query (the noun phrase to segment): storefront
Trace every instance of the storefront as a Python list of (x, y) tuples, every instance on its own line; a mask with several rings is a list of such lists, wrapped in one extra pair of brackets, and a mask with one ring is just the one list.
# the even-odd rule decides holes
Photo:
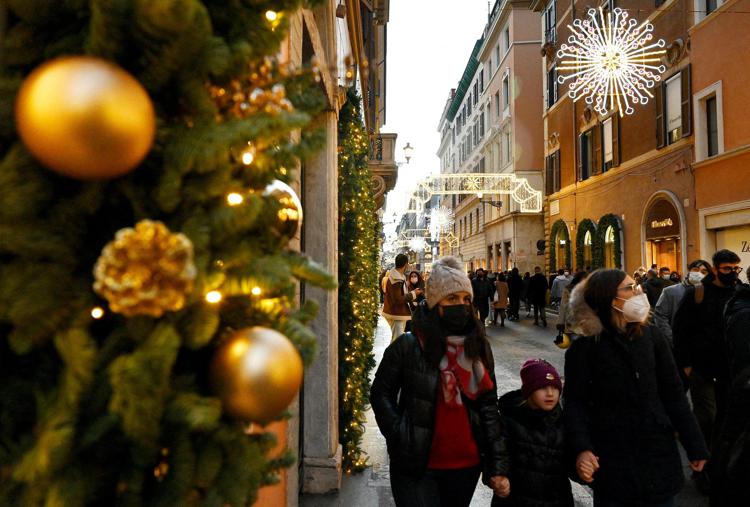
[(715, 251), (721, 249), (728, 249), (738, 254), (741, 259), (741, 266), (746, 270), (750, 269), (750, 200), (748, 200), (699, 210), (699, 215), (701, 230), (701, 255), (709, 260)]
[(646, 267), (656, 264), (659, 268), (665, 267), (684, 275), (684, 250), (681, 214), (673, 200), (666, 195), (661, 195), (651, 200), (644, 216), (644, 230), (645, 262)]

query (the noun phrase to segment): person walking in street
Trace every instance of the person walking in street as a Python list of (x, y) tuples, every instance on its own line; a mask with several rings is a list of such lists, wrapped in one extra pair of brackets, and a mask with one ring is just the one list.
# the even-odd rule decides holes
[(562, 409), (559, 402), (562, 389), (562, 383), (559, 374), (551, 364), (542, 359), (529, 359), (523, 365), (520, 372), (523, 388), (504, 394), (499, 401), (502, 433), (506, 438), (510, 455), (508, 476), (510, 495), (504, 498), (494, 494), (491, 506), (496, 507), (512, 506), (517, 507), (573, 507), (574, 503), (570, 481), (568, 477), (572, 460), (568, 455), (565, 443)]
[(571, 279), (569, 271), (562, 268), (558, 270), (558, 274), (552, 284), (550, 292), (550, 301), (553, 306), (559, 306), (562, 296), (563, 291), (568, 284), (570, 283)]
[(479, 313), (480, 321), (484, 325), (489, 314), (490, 304), (490, 300), (494, 291), (494, 287), (487, 278), (487, 272), (480, 268), (476, 270), (475, 278), (471, 282), (473, 290), (473, 300), (474, 306)]
[(506, 443), (501, 437), (492, 351), (472, 305), (472, 286), (457, 258), (447, 256), (434, 264), (425, 290), (426, 300), (420, 303), (414, 315), (413, 332), (402, 335), (385, 350), (370, 392), (370, 401), (378, 426), (386, 441), (390, 462), (390, 478), (394, 500), (398, 507), (427, 506), (467, 507), (470, 503), (481, 471), (484, 481), (498, 494), (508, 494), (502, 474), (508, 468)]
[(422, 290), (417, 288), (410, 292), (407, 286), (407, 281), (405, 277), (405, 271), (407, 270), (408, 258), (405, 254), (397, 254), (395, 261), (395, 267), (389, 271), (388, 276), (384, 284), (385, 299), (382, 314), (391, 328), (392, 334), (391, 342), (404, 333), (407, 321), (411, 320), (411, 312), (409, 304), (422, 294)]
[(521, 298), (524, 303), (525, 307), (526, 314), (526, 318), (531, 318), (531, 304), (529, 288), (531, 277), (530, 272), (525, 272), (523, 278), (523, 289)]
[(559, 347), (563, 349), (568, 348), (571, 342), (577, 337), (570, 326), (569, 302), (570, 298), (570, 294), (574, 288), (588, 276), (589, 271), (579, 271), (574, 276), (570, 282), (563, 291), (560, 306), (558, 310), (558, 318), (556, 323), (556, 327), (559, 333), (555, 343)]
[(425, 299), (424, 292), (425, 287), (425, 283), (421, 274), (417, 271), (411, 271), (409, 274), (408, 283), (407, 287), (409, 292), (415, 292), (419, 290), (416, 297), (408, 303), (411, 311), (413, 312), (421, 301)]
[(667, 287), (663, 289), (654, 309), (654, 321), (657, 326), (665, 337), (669, 340), (670, 345), (673, 345), (673, 337), (672, 328), (674, 317), (685, 293), (686, 289), (690, 286), (696, 286), (700, 284), (706, 275), (710, 274), (711, 266), (707, 261), (699, 259), (690, 263), (688, 267), (689, 270), (684, 280), (680, 283)]
[(668, 283), (668, 281), (660, 277), (656, 270), (650, 269), (646, 274), (646, 280), (641, 283), (643, 290), (646, 295), (651, 308), (654, 308), (664, 288)]
[[(678, 367), (682, 369), (688, 380), (693, 409), (709, 448), (713, 451), (726, 407), (726, 397), (728, 389), (728, 365), (724, 337), (724, 307), (735, 292), (734, 287), (738, 280), (740, 258), (734, 252), (724, 249), (713, 254), (711, 274), (702, 279), (701, 284), (687, 288), (673, 320), (674, 352)], [(703, 494), (710, 494), (710, 466), (709, 471), (694, 475), (696, 486)]]
[(735, 293), (728, 302), (724, 314), (724, 325), (727, 350), (729, 361), (729, 392), (726, 416), (718, 440), (714, 458), (716, 464), (712, 476), (711, 507), (719, 507), (733, 505), (742, 505), (747, 499), (747, 482), (750, 477), (750, 273), (747, 277), (749, 284), (738, 284)]
[(508, 321), (518, 321), (520, 317), (519, 315), (521, 298), (524, 291), (524, 283), (520, 276), (518, 268), (513, 267), (510, 277), (508, 280), (509, 290), (509, 299), (510, 303)]
[(495, 289), (495, 294), (493, 302), (493, 325), (497, 325), (498, 315), (501, 319), (500, 327), (504, 327), (504, 322), (506, 318), (506, 310), (508, 306), (509, 288), (505, 275), (501, 273), (496, 274)]
[(534, 325), (539, 325), (539, 318), (541, 317), (543, 327), (547, 327), (546, 312), (546, 301), (548, 286), (548, 282), (544, 275), (542, 274), (541, 267), (538, 266), (534, 268), (535, 274), (531, 277), (529, 285), (529, 297), (534, 308)]
[(676, 434), (684, 447), (692, 470), (701, 471), (708, 457), (708, 450), (681, 384), (668, 342), (655, 325), (649, 324), (650, 307), (646, 297), (630, 276), (618, 269), (597, 269), (572, 290), (569, 305), (572, 328), (581, 336), (572, 343), (565, 356), (565, 386), (562, 394), (567, 443), (576, 457), (576, 471), (581, 480), (592, 485), (595, 507), (632, 506), (673, 507), (675, 495), (683, 488), (684, 478)]

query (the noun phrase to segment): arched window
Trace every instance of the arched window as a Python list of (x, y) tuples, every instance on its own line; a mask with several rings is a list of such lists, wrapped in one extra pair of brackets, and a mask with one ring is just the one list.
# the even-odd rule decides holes
[(591, 231), (587, 230), (584, 237), (584, 253), (583, 257), (584, 261), (584, 266), (581, 267), (592, 266), (592, 247), (593, 243)]
[(614, 227), (610, 226), (605, 230), (604, 257), (604, 267), (609, 268), (613, 268), (617, 267), (615, 252), (615, 232)]

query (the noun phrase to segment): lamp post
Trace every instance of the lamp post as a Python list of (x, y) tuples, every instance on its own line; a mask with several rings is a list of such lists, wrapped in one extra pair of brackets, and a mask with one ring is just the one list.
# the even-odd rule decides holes
[(404, 145), (403, 151), (404, 149), (404, 155), (408, 165), (414, 149), (410, 144), (408, 141), (405, 147)]

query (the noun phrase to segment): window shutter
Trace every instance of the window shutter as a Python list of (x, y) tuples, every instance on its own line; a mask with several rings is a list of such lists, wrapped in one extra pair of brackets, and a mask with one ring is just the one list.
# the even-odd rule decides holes
[(688, 137), (691, 133), (692, 105), (691, 82), (691, 66), (689, 65), (681, 72), (681, 101), (682, 137)]
[(583, 135), (579, 133), (578, 137), (577, 148), (578, 153), (577, 162), (577, 167), (575, 180), (580, 181), (582, 177), (583, 173)]
[(660, 83), (655, 89), (656, 124), (656, 147), (661, 149), (665, 144), (665, 129), (664, 94), (665, 96), (664, 88), (664, 84)]
[(593, 151), (593, 159), (591, 165), (592, 171), (592, 175), (600, 174), (603, 170), (604, 163), (603, 136), (603, 127), (601, 123), (594, 128), (592, 133)]
[(547, 196), (553, 193), (553, 173), (552, 169), (553, 167), (552, 160), (552, 156), (550, 155), (545, 158), (545, 174), (546, 178), (545, 185), (545, 192)]
[(619, 113), (617, 113), (612, 116), (612, 166), (615, 167), (619, 166), (620, 162), (620, 153), (619, 130), (619, 124), (620, 122)]
[(561, 189), (561, 182), (560, 159), (560, 150), (557, 150), (554, 154), (554, 160), (553, 158), (554, 166), (554, 182), (555, 180), (554, 189), (555, 193)]

